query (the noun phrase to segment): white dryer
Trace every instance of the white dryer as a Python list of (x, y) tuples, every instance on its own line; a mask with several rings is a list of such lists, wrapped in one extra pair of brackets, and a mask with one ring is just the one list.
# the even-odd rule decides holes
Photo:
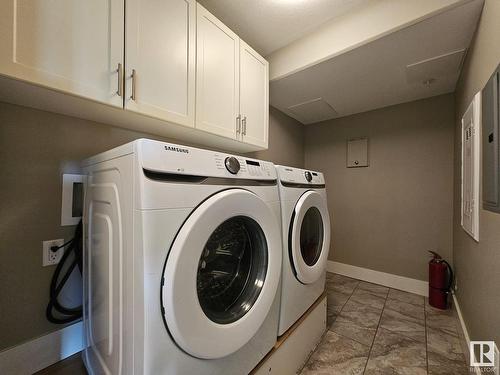
[(84, 223), (84, 323), (87, 348), (83, 355), (89, 374), (247, 374), (270, 351), (276, 341), (279, 311), (279, 289), (282, 252), (279, 197), (276, 171), (272, 163), (162, 142), (141, 139), (88, 159), (84, 163), (87, 176)]
[(281, 204), (283, 252), (281, 308), (278, 334), (282, 335), (295, 323), (322, 294), (325, 286), (326, 266), (330, 243), (330, 221), (327, 203), (324, 177), (322, 173), (284, 166), (276, 166)]

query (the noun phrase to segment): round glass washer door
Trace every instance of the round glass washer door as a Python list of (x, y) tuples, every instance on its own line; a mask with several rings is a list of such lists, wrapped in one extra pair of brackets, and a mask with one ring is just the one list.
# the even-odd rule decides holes
[(243, 189), (229, 189), (210, 197), (195, 209), (187, 219), (174, 240), (164, 267), (161, 300), (165, 322), (172, 337), (183, 350), (198, 358), (210, 359), (224, 357), (238, 350), (254, 336), (266, 318), (274, 299), (280, 278), (282, 253), (278, 220), (268, 205), (256, 195)]
[(317, 281), (325, 270), (328, 256), (330, 241), (330, 221), (326, 201), (322, 195), (315, 191), (306, 191), (299, 199), (295, 207), (293, 219), (291, 223), (290, 230), (289, 242), (291, 256), (297, 279), (302, 283), (309, 284)]
[(203, 249), (198, 266), (197, 279), (197, 289), (198, 299), (205, 315), (213, 321), (220, 324), (229, 324), (240, 319), (251, 309), (260, 294), (266, 278), (268, 248), (264, 233), (258, 223), (248, 216), (233, 216), (219, 225), (209, 238)]

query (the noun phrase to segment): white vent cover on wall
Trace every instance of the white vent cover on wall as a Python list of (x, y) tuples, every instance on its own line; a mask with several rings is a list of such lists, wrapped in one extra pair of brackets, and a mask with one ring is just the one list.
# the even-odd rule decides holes
[(335, 117), (337, 113), (330, 104), (326, 102), (323, 98), (316, 98), (311, 100), (297, 104), (291, 106), (287, 108), (294, 116), (292, 116), (304, 124), (309, 124), (330, 119)]
[(462, 118), (462, 158), (461, 201), (461, 224), (464, 230), (477, 241), (479, 241), (479, 196), (480, 152), (480, 144), (481, 96), (480, 91), (475, 96)]
[(455, 51), (414, 63), (406, 66), (406, 76), (408, 84), (423, 83), (430, 80), (442, 78), (444, 77), (458, 75), (464, 58), (466, 49)]

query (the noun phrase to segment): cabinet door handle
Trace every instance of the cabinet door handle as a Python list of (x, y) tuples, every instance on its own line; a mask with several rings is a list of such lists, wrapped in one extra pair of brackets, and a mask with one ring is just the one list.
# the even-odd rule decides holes
[(238, 115), (236, 118), (236, 134), (239, 134), (241, 129), (241, 115)]
[(131, 92), (131, 99), (135, 101), (136, 99), (136, 73), (135, 69), (132, 69), (131, 77), (132, 81)]
[(117, 73), (118, 77), (118, 87), (117, 94), (118, 96), (123, 97), (123, 67), (121, 63), (118, 63)]
[(246, 130), (247, 118), (245, 115), (242, 120), (242, 135), (246, 135)]

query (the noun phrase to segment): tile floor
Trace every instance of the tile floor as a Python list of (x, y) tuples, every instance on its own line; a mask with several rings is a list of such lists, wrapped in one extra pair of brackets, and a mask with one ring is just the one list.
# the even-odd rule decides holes
[(463, 352), (459, 334), (459, 326), (454, 310), (443, 311), (429, 307), (424, 297), (334, 274), (327, 273), (327, 321), (328, 329), (322, 341), (313, 353), (300, 374), (305, 375), (323, 375), (391, 374), (418, 375), (451, 374), (455, 375), (470, 374)]
[[(459, 334), (460, 327), (453, 310), (443, 311), (431, 308), (421, 296), (400, 291), (334, 274), (327, 273), (328, 329), (322, 341), (302, 370), (303, 375), (318, 375), (399, 374), (408, 375), (419, 374), (440, 375), (449, 374), (457, 375), (470, 373), (466, 364)], [(45, 375), (86, 374), (79, 353), (39, 373)]]

